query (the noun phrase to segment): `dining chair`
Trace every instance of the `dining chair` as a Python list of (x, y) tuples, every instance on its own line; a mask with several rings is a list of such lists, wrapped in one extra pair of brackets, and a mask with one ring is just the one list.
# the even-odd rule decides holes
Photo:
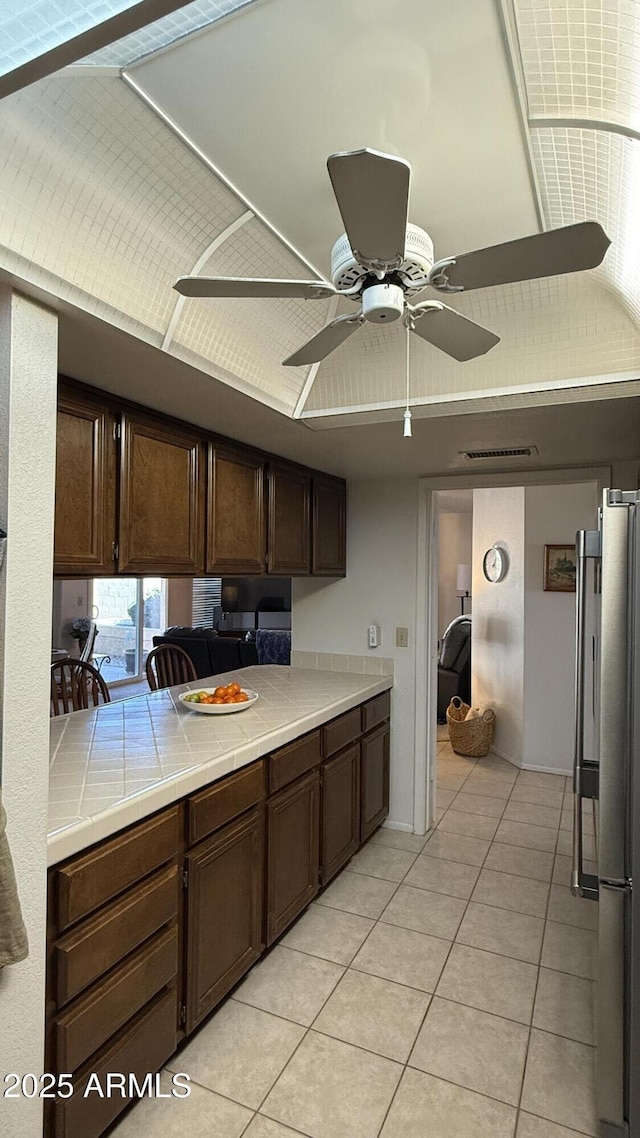
[(87, 663), (91, 663), (94, 646), (98, 631), (96, 622), (92, 620), (90, 623), (86, 638), (83, 642), (78, 658), (82, 661)]
[(192, 682), (198, 678), (196, 669), (189, 655), (177, 645), (165, 643), (153, 649), (148, 655), (145, 666), (148, 683), (151, 691), (176, 685)]
[(51, 666), (51, 715), (54, 716), (98, 706), (110, 702), (110, 693), (102, 676), (89, 662), (70, 657)]

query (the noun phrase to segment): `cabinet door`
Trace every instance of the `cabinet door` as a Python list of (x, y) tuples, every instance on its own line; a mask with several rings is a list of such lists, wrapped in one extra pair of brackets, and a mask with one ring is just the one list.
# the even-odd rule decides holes
[(267, 807), (268, 830), (267, 837), (268, 858), (267, 901), (267, 945), (271, 944), (316, 895), (319, 885), (319, 771), (314, 771), (272, 798)]
[(122, 436), (119, 537), (119, 572), (131, 574), (198, 574), (202, 572), (204, 559), (204, 503), (202, 469), (203, 445), (198, 435), (172, 425), (126, 415), (122, 415)]
[(312, 571), (313, 575), (342, 576), (346, 575), (346, 489), (344, 483), (337, 480), (313, 476)]
[(361, 840), (365, 841), (381, 823), (388, 813), (389, 805), (389, 753), (390, 735), (389, 724), (384, 724), (363, 738), (361, 742)]
[(262, 936), (263, 918), (264, 816), (261, 808), (228, 825), (186, 857), (188, 892), (187, 901), (186, 1000), (188, 1033), (218, 1003), (258, 958), (264, 945)]
[(116, 538), (115, 495), (116, 443), (114, 437), (115, 420), (104, 403), (78, 393), (61, 393), (58, 403), (54, 548), (54, 572), (65, 575), (108, 575), (114, 572), (113, 544)]
[(269, 573), (283, 576), (311, 574), (310, 528), (311, 496), (311, 478), (306, 473), (280, 463), (271, 463), (268, 472), (268, 489), (269, 497), (267, 559)]
[(360, 745), (356, 744), (324, 764), (322, 771), (322, 885), (326, 884), (357, 850), (360, 843)]
[(265, 572), (266, 534), (264, 503), (264, 461), (249, 451), (238, 450), (211, 441), (209, 447), (207, 513), (207, 546), (206, 573), (232, 574), (259, 574)]

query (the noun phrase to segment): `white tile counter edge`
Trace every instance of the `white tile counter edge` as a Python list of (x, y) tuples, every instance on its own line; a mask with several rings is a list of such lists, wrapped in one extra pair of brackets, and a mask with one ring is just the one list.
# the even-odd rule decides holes
[[(184, 707), (176, 698), (181, 691), (215, 686), (235, 679), (262, 695), (283, 680), (289, 685), (309, 686), (309, 681), (324, 685), (329, 693), (312, 709), (297, 715), (290, 708), (296, 697), (284, 697), (279, 716), (272, 706), (263, 704), (262, 712), (270, 711), (279, 721), (251, 739), (233, 742), (198, 762), (196, 750), (187, 765), (154, 781), (147, 787), (117, 798), (105, 808), (95, 812), (80, 810), (75, 818), (60, 818), (61, 804), (50, 803), (50, 830), (48, 840), (48, 865), (53, 865), (114, 834), (166, 806), (283, 746), (393, 686), (393, 677), (321, 671), (268, 665), (243, 669), (107, 705), (105, 723), (116, 713), (112, 710), (122, 708), (124, 740), (127, 717), (132, 721), (145, 707), (154, 707), (153, 701), (171, 696), (179, 723), (185, 715), (210, 723), (230, 725), (237, 717), (205, 717)], [(74, 737), (85, 728), (90, 734), (90, 748), (100, 741), (102, 707), (52, 719), (50, 780), (52, 788), (61, 779), (67, 797), (84, 794), (87, 765), (86, 746), (73, 747)], [(245, 716), (260, 715), (260, 699), (255, 707), (238, 713), (239, 723)], [(120, 737), (105, 729), (105, 745), (118, 746)], [(167, 743), (166, 754), (170, 756), (172, 748)]]

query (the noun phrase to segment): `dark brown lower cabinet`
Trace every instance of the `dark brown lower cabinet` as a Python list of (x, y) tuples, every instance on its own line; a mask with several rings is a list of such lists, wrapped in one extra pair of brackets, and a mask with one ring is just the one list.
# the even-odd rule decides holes
[(264, 809), (260, 807), (222, 829), (186, 856), (187, 882), (186, 1031), (190, 1032), (204, 1016), (210, 1012), (260, 955), (264, 946), (262, 933), (263, 923)]
[(322, 772), (322, 791), (321, 806), (322, 830), (321, 875), (323, 885), (329, 881), (357, 850), (360, 844), (360, 745), (356, 744), (323, 764)]
[(385, 692), (245, 767), (53, 867), (49, 875), (49, 919), (46, 1071), (73, 1072), (74, 1095), (69, 1099), (54, 1098), (45, 1104), (45, 1138), (100, 1138), (132, 1097), (117, 1087), (110, 1097), (84, 1092), (94, 1071), (104, 1089), (107, 1072), (133, 1074), (142, 1083), (146, 1075), (159, 1071), (179, 1044), (213, 1010), (258, 959), (348, 861), (387, 816), (389, 803), (389, 698)]
[(319, 886), (319, 815), (320, 773), (316, 769), (270, 799), (267, 805), (267, 927), (266, 942), (269, 946), (317, 894)]
[(361, 742), (361, 840), (365, 841), (381, 823), (388, 813), (389, 805), (389, 781), (390, 731), (389, 724), (385, 723), (364, 737)]
[[(146, 1075), (160, 1070), (177, 1047), (176, 1012), (176, 989), (174, 985), (159, 995), (143, 1009), (97, 1054), (93, 1056), (73, 1077), (74, 1094), (71, 1098), (51, 1100), (46, 1103), (48, 1128), (45, 1132), (57, 1138), (98, 1138), (135, 1095), (135, 1089), (129, 1086), (132, 1075), (142, 1085)], [(120, 1073), (126, 1076), (125, 1095), (115, 1086), (108, 1095), (108, 1073)]]

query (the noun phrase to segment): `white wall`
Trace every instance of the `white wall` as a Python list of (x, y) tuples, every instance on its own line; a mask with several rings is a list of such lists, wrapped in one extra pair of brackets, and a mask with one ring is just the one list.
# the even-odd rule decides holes
[[(394, 687), (392, 692), (391, 795), (389, 822), (413, 830), (415, 691), (415, 637), (418, 479), (386, 480), (348, 483), (347, 492), (347, 577), (336, 582), (300, 578), (292, 580), (292, 646), (296, 651), (393, 657), (394, 662)], [(373, 623), (380, 624), (382, 632), (382, 645), (374, 650), (367, 649), (367, 627)], [(395, 630), (398, 625), (409, 628), (409, 648), (395, 648)]]
[[(482, 489), (473, 491), (473, 563), (472, 586), (473, 608), (472, 649), (472, 699), (474, 706), (494, 708), (496, 714), (496, 730), (494, 750), (519, 765), (523, 757), (524, 675), (524, 578), (525, 572), (524, 487), (510, 487), (502, 489)], [(496, 543), (506, 549), (509, 561), (509, 572), (500, 583), (488, 583), (481, 568), (485, 552)]]
[(598, 487), (594, 482), (570, 485), (527, 487), (525, 491), (525, 590), (524, 720), (523, 761), (525, 766), (571, 772), (574, 736), (573, 714), (575, 638), (575, 593), (543, 592), (544, 545), (574, 542), (576, 529), (594, 529), (597, 525)]
[[(459, 564), (472, 565), (472, 513), (454, 513), (440, 512), (438, 519), (438, 555), (439, 561), (438, 584), (438, 628), (440, 637), (451, 621), (461, 614), (460, 598), (457, 593), (457, 569)], [(465, 613), (471, 612), (471, 600), (465, 600)]]
[[(49, 737), (49, 673), (52, 587), (57, 359), (57, 316), (22, 296), (0, 291), (0, 522), (8, 534), (5, 565), (0, 578), (0, 698), (2, 706), (2, 794), (8, 817), (7, 829), (30, 948), (28, 959), (0, 970), (0, 1072), (42, 1073), (44, 1036), (47, 825)], [(40, 1138), (42, 1101), (23, 1099), (0, 1101), (0, 1133), (14, 1138)], [(25, 710), (24, 691), (29, 693), (28, 714)]]
[[(599, 494), (596, 482), (474, 490), (472, 688), (472, 698), (475, 706), (492, 706), (497, 713), (495, 750), (519, 765), (546, 771), (570, 773), (572, 767), (575, 633), (575, 593), (544, 592), (544, 544), (573, 543), (577, 529), (595, 527)], [(495, 542), (506, 545), (511, 563), (506, 579), (496, 584), (487, 583), (482, 573), (482, 555)]]

